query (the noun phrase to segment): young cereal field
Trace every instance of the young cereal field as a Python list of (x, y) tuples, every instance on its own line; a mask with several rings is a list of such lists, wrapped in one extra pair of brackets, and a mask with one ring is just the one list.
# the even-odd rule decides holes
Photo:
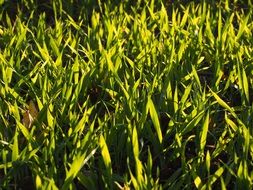
[(171, 189), (175, 190), (190, 189), (204, 190), (217, 189), (252, 189), (253, 185), (253, 31), (252, 0), (212, 0), (186, 1), (152, 0), (121, 1), (111, 0), (88, 0), (84, 1), (74, 0), (22, 0), (18, 1), (0, 0), (0, 189), (77, 190), (115, 189), (128, 190)]

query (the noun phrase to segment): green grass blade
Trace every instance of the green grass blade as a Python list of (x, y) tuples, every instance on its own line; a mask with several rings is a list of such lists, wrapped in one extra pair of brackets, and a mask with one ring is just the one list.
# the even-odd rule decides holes
[(209, 110), (206, 115), (206, 117), (204, 121), (204, 123), (202, 129), (200, 140), (200, 152), (202, 152), (203, 154), (206, 143), (208, 130), (209, 122)]
[(157, 134), (160, 145), (161, 144), (163, 139), (161, 129), (159, 120), (158, 115), (152, 100), (150, 96), (148, 99), (147, 106), (149, 110), (150, 116)]
[(219, 104), (224, 108), (230, 112), (236, 119), (237, 117), (237, 116), (232, 108), (225, 102), (214, 92), (211, 90), (211, 92), (213, 96), (216, 100), (218, 103)]
[(106, 169), (109, 175), (112, 175), (112, 170), (111, 159), (109, 151), (107, 145), (103, 136), (104, 135), (100, 135), (99, 141), (99, 145), (100, 147), (103, 160), (106, 167)]
[(19, 147), (18, 136), (18, 132), (17, 129), (14, 136), (14, 140), (12, 148), (12, 162), (16, 161), (18, 159), (19, 155)]

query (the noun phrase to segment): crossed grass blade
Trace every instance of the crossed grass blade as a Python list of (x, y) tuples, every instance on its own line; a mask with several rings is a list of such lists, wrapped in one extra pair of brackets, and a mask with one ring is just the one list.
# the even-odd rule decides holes
[(75, 158), (70, 166), (70, 168), (67, 172), (66, 177), (64, 183), (62, 187), (62, 189), (68, 189), (70, 188), (70, 184), (72, 183), (74, 179), (78, 174), (82, 168), (91, 157), (95, 154), (96, 150), (97, 149), (93, 149), (89, 155), (86, 155), (86, 153), (82, 154), (83, 155), (78, 156)]
[(210, 90), (212, 94), (216, 100), (221, 106), (227, 110), (236, 118), (238, 118), (236, 114), (233, 109), (234, 108), (232, 108), (225, 102), (214, 92), (210, 89)]

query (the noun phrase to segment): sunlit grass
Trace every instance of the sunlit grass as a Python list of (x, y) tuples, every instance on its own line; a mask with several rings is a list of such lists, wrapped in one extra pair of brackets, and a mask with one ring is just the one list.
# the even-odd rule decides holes
[[(25, 189), (29, 186), (34, 189), (251, 189), (253, 176), (252, 165), (253, 148), (252, 143), (252, 68), (252, 13), (250, 0), (247, 9), (237, 1), (186, 3), (154, 1), (116, 2), (86, 1), (77, 6), (69, 1), (63, 4), (59, 1), (37, 3), (33, 0), (23, 1), (16, 7), (10, 2), (0, 2), (0, 105), (0, 189)], [(17, 15), (9, 13), (12, 5)]]

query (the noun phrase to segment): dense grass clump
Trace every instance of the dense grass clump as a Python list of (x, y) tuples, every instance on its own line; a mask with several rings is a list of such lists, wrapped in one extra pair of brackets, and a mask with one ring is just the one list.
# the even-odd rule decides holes
[(252, 1), (164, 1), (160, 0), (116, 1), (110, 0), (106, 2), (90, 0), (84, 1), (73, 0), (59, 1), (20, 0), (22, 1), (0, 1), (0, 189), (196, 189), (252, 189), (253, 180), (253, 146), (252, 131), (253, 121), (252, 93), (253, 81), (253, 46)]

